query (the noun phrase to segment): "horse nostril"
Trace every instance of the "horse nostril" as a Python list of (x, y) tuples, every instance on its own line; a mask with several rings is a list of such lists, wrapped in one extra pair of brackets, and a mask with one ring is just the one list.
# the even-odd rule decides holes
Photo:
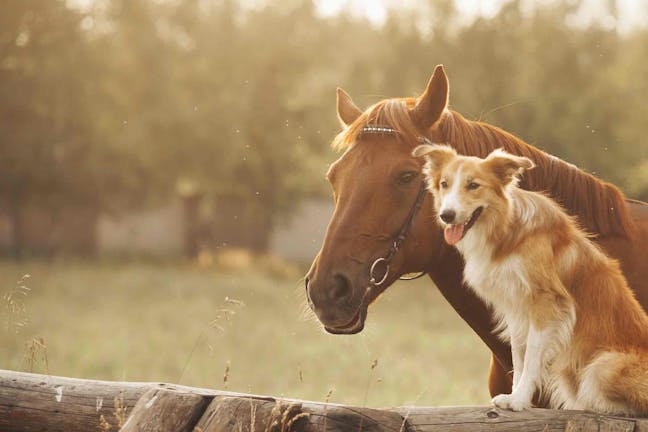
[(336, 274), (333, 278), (333, 282), (329, 294), (331, 299), (335, 301), (342, 301), (348, 299), (352, 293), (351, 289), (351, 285), (346, 277), (340, 274)]
[(456, 215), (455, 211), (451, 210), (446, 210), (441, 213), (440, 217), (444, 223), (451, 223), (454, 219)]

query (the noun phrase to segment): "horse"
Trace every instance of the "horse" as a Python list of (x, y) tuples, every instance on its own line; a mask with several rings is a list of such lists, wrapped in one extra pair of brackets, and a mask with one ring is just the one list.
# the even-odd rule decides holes
[(595, 240), (608, 255), (618, 260), (631, 288), (644, 310), (648, 309), (648, 204), (625, 198), (618, 188), (526, 143), (514, 135), (487, 123), (468, 120), (459, 113), (448, 108), (449, 83), (443, 65), (435, 68), (424, 92), (417, 98), (394, 98), (382, 100), (362, 112), (344, 90), (337, 88), (337, 113), (343, 129), (333, 140), (332, 146), (343, 153), (328, 169), (327, 178), (332, 186), (335, 207), (320, 249), (304, 279), (307, 301), (326, 331), (335, 334), (353, 334), (362, 331), (370, 304), (396, 280), (409, 273), (427, 274), (448, 302), (492, 352), (487, 386), (491, 396), (512, 391), (512, 364), (510, 347), (496, 336), (490, 309), (463, 283), (463, 261), (455, 249), (447, 245), (436, 222), (431, 195), (425, 192), (421, 161), (411, 155), (412, 149), (422, 142), (446, 143), (456, 149), (460, 154), (484, 157), (496, 148), (531, 159), (537, 167), (524, 175), (520, 184), (524, 189), (545, 192), (563, 206)]

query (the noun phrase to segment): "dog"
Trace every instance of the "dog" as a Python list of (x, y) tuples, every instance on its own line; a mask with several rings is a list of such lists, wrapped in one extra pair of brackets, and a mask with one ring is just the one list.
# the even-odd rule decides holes
[(530, 159), (495, 150), (484, 159), (459, 155), (450, 146), (425, 144), (415, 148), (412, 155), (425, 158), (424, 172), (447, 243), (456, 247), (465, 259), (464, 281), (492, 308), (500, 336), (511, 344), (513, 367), (513, 393), (496, 395), (491, 402), (496, 406), (518, 411), (531, 407), (534, 394), (538, 391), (552, 408), (586, 410), (625, 415), (648, 415), (648, 317), (630, 290), (617, 262), (604, 254), (563, 210), (560, 205), (544, 194), (523, 190), (518, 185), (520, 176), (535, 166)]

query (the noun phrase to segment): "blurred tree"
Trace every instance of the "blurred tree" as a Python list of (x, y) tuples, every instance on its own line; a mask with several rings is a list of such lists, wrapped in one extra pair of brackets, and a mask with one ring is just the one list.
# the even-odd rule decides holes
[[(127, 183), (129, 154), (120, 151), (109, 141), (103, 140), (96, 132), (97, 106), (92, 100), (97, 97), (97, 83), (105, 79), (81, 25), (84, 15), (67, 7), (64, 1), (37, 0), (6, 0), (0, 7), (0, 129), (0, 173), (0, 202), (7, 209), (12, 221), (15, 253), (19, 253), (25, 246), (25, 239), (31, 227), (23, 225), (29, 218), (23, 211), (31, 207), (35, 212), (42, 212), (55, 221), (61, 218), (61, 208), (81, 208), (85, 214), (86, 225), (93, 225), (97, 215), (107, 203), (129, 192), (133, 186)], [(92, 237), (85, 242), (84, 249), (92, 250)]]
[[(383, 26), (346, 13), (327, 18), (319, 17), (311, 0), (295, 0), (263, 7), (247, 7), (235, 0), (99, 0), (86, 9), (73, 9), (63, 0), (5, 0), (0, 5), (0, 203), (12, 217), (16, 249), (21, 249), (28, 231), (24, 208), (35, 207), (52, 216), (52, 226), (65, 220), (61, 209), (76, 208), (93, 221), (100, 212), (113, 212), (154, 202), (167, 202), (180, 189), (203, 199), (203, 207), (212, 208), (209, 224), (192, 230), (196, 237), (206, 237), (211, 248), (225, 243), (266, 250), (271, 229), (286, 220), (304, 196), (329, 193), (323, 174), (333, 156), (327, 145), (338, 129), (334, 108), (336, 85), (346, 87), (363, 106), (384, 97), (419, 94), (436, 63), (446, 64), (451, 80), (451, 106), (462, 113), (500, 126), (543, 148), (625, 188), (631, 196), (648, 199), (648, 144), (644, 134), (648, 65), (648, 33), (644, 27), (624, 35), (613, 26), (574, 24), (572, 18), (583, 4), (566, 0), (541, 5), (518, 0), (506, 1), (497, 14), (467, 22), (451, 0), (424, 2), (415, 11), (391, 10)], [(200, 206), (193, 201), (194, 214)]]

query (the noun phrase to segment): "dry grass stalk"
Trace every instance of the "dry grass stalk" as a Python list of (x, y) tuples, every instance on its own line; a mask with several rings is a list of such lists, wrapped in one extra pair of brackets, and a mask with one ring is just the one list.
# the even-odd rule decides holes
[[(369, 391), (372, 380), (373, 371), (375, 370), (378, 365), (378, 359), (374, 359), (371, 363), (368, 377), (367, 382), (365, 389), (365, 391), (363, 403), (362, 407), (366, 407)], [(358, 432), (362, 431), (364, 419), (364, 417), (361, 417), (358, 427)]]
[(291, 431), (294, 424), (299, 420), (303, 418), (307, 418), (311, 415), (309, 414), (311, 413), (301, 412), (290, 419), (286, 424), (286, 431), (289, 432)]
[(366, 407), (370, 386), (372, 381), (373, 371), (377, 368), (378, 364), (378, 359), (374, 359), (370, 365), (370, 368), (366, 385), (363, 403), (362, 407)]
[(309, 413), (302, 412), (302, 405), (298, 403), (286, 403), (280, 400), (277, 400), (271, 412), (264, 432), (290, 432), (297, 421), (309, 417)]
[[(206, 326), (199, 334), (186, 360), (179, 377), (175, 382), (180, 383), (193, 356), (193, 355), (203, 339), (207, 339), (208, 334), (207, 335), (209, 329), (213, 329), (220, 333), (225, 333), (225, 328), (223, 322), (230, 323), (232, 318), (236, 313), (236, 308), (244, 307), (245, 303), (239, 300), (227, 297), (225, 297), (223, 307), (217, 310), (217, 314), (215, 318), (208, 322)], [(213, 349), (208, 340), (207, 341), (207, 346), (211, 353)], [(234, 307), (234, 309), (226, 307), (229, 305)]]
[(290, 432), (294, 424), (299, 420), (305, 418), (309, 418), (310, 414), (302, 411), (302, 407), (301, 404), (290, 404), (283, 414), (282, 419), (281, 426), (282, 424), (281, 432)]
[(124, 402), (123, 394), (121, 392), (119, 396), (115, 397), (114, 402), (114, 414), (117, 421), (119, 429), (125, 424), (128, 417), (128, 409)]
[[(116, 428), (117, 430), (121, 429), (126, 422), (128, 417), (128, 409), (124, 402), (123, 395), (121, 392), (120, 395), (114, 398), (114, 409), (113, 414), (117, 422)], [(99, 429), (104, 432), (108, 432), (113, 430), (113, 426), (106, 418), (102, 413), (99, 417)]]
[(44, 368), (46, 374), (49, 375), (49, 369), (47, 353), (47, 347), (43, 338), (39, 337), (35, 337), (28, 340), (25, 344), (25, 354), (22, 362), (27, 364), (27, 368), (29, 372), (34, 372), (34, 366), (40, 363)]
[(332, 387), (327, 393), (325, 399), (324, 407), (323, 412), (324, 421), (323, 424), (323, 432), (327, 432), (327, 425), (328, 415), (327, 417), (328, 404), (333, 393), (334, 389)]
[[(409, 417), (412, 408), (408, 408), (407, 412), (406, 412), (400, 427), (399, 432), (406, 432), (407, 428), (407, 421)], [(420, 399), (429, 389), (427, 386), (424, 390), (419, 393), (411, 404), (415, 406)]]
[(255, 428), (256, 419), (257, 405), (254, 404), (252, 399), (250, 399), (250, 432), (254, 432)]
[(275, 430), (281, 415), (282, 401), (280, 400), (276, 400), (269, 417), (264, 432), (271, 432)]
[(26, 327), (29, 321), (26, 309), (25, 300), (31, 290), (31, 289), (26, 286), (26, 280), (32, 277), (28, 274), (23, 275), (14, 288), (3, 295), (4, 306), (6, 313), (6, 320), (5, 327), (7, 332), (11, 332), (17, 334), (24, 328)]
[(227, 390), (228, 388), (228, 384), (230, 372), (230, 361), (227, 361), (226, 364), (223, 377), (223, 381), (224, 389)]
[(99, 426), (100, 430), (104, 432), (108, 432), (111, 431), (112, 427), (111, 425), (106, 419), (102, 413), (99, 418)]
[(406, 432), (407, 421), (409, 417), (409, 410), (403, 418), (403, 420), (399, 429), (399, 432)]

